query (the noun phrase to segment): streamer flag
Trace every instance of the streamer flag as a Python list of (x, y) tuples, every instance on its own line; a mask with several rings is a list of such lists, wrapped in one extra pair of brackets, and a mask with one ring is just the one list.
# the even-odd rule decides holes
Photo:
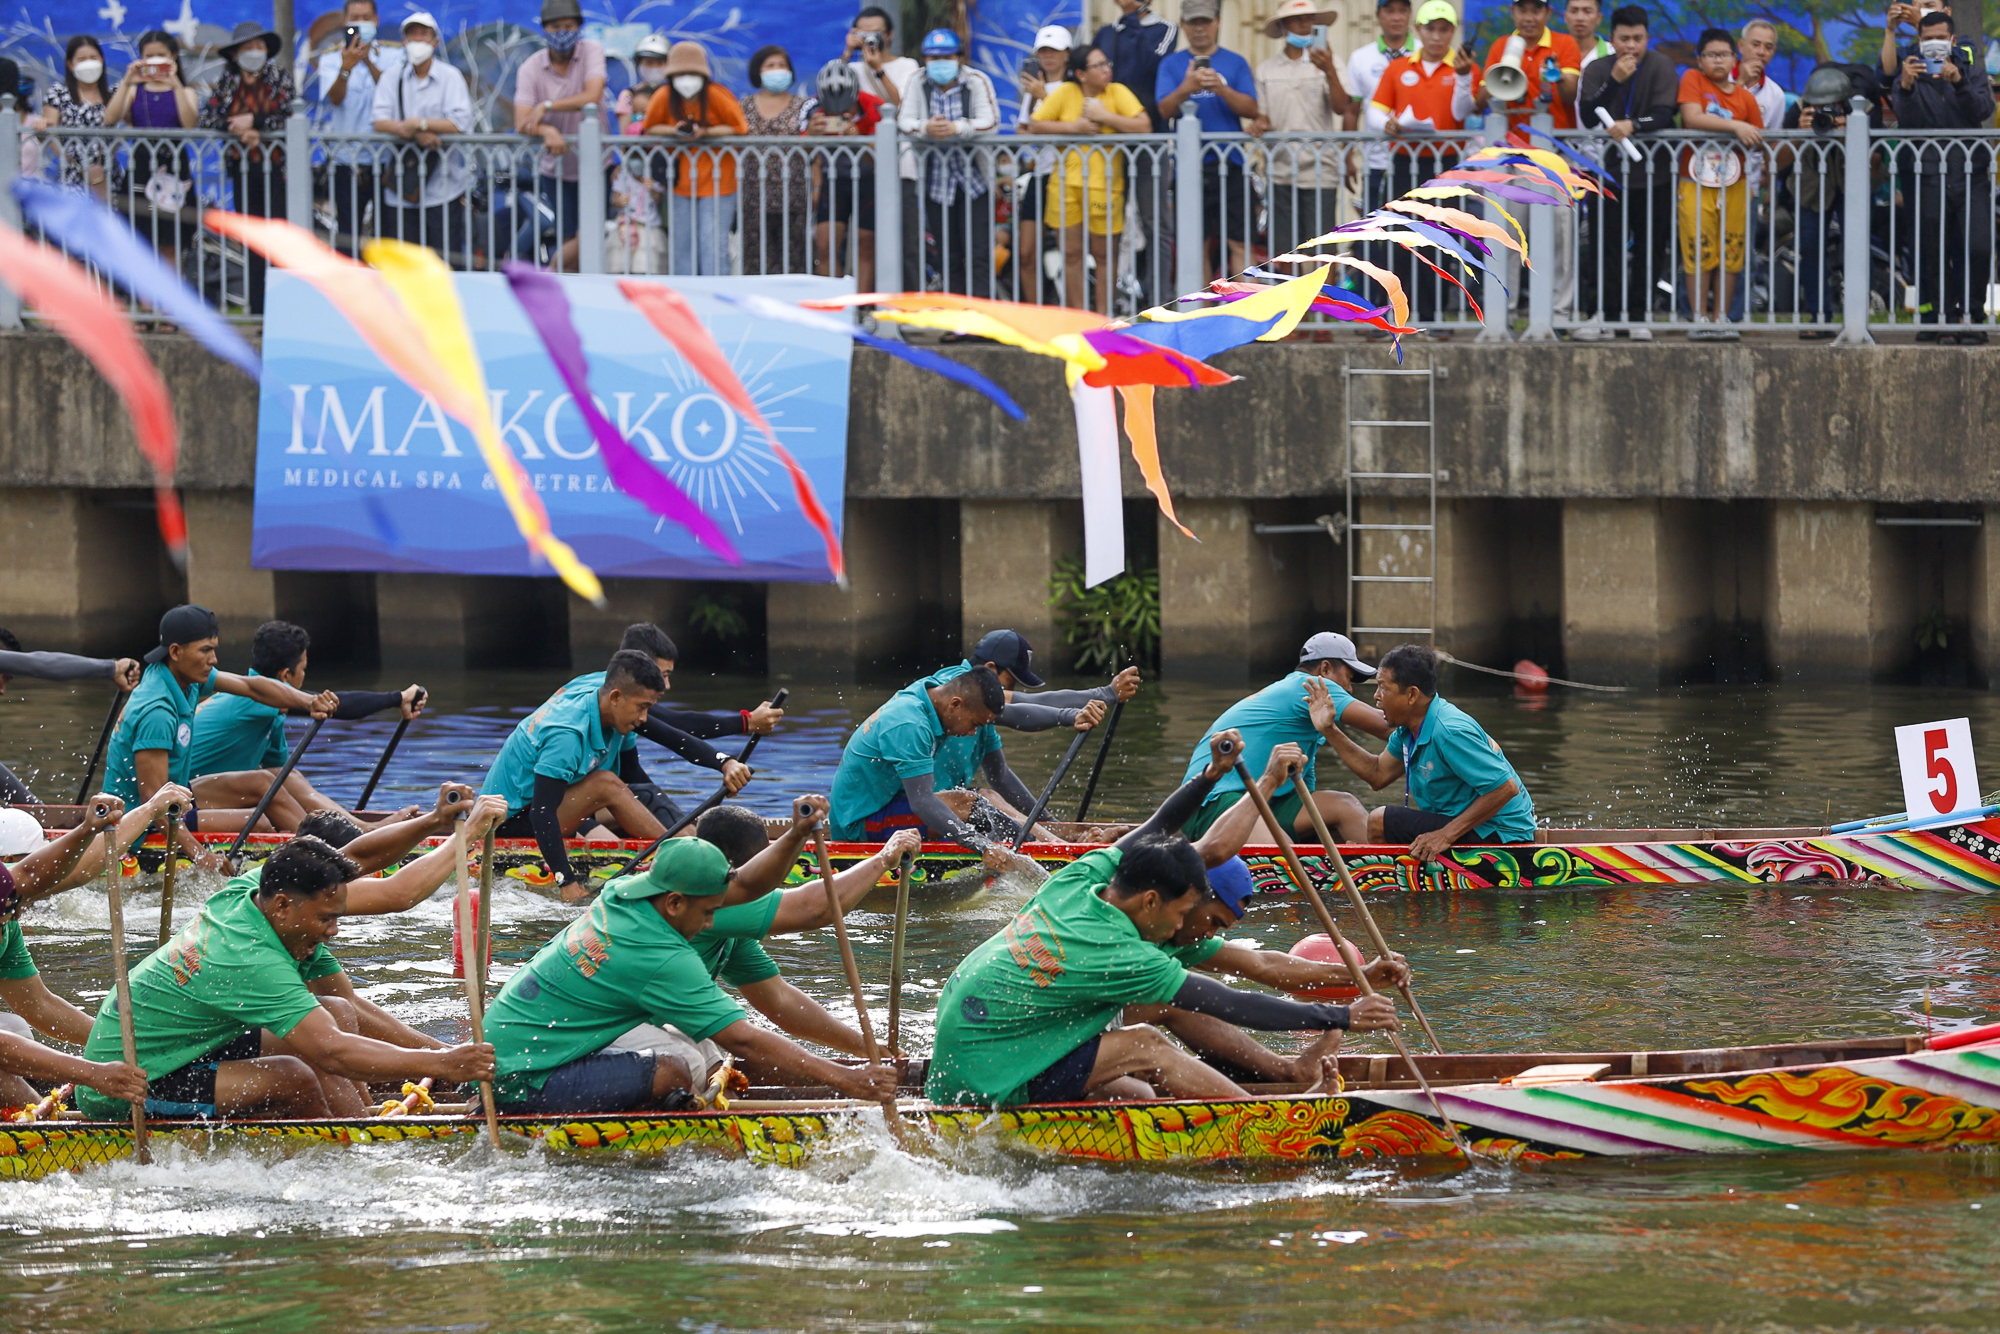
[(1124, 424), (1133, 458), (1161, 511), (1180, 531), (1191, 539), (1196, 537), (1178, 518), (1158, 457), (1154, 409), (1155, 388), (1150, 385), (1119, 386), (1119, 393), (1124, 405)]
[(1125, 565), (1122, 489), (1118, 456), (1118, 433), (1112, 388), (1077, 383), (1072, 388), (1082, 486), (1085, 541), (1085, 587), (1093, 587), (1122, 573)]
[(639, 500), (653, 513), (688, 529), (701, 543), (733, 565), (742, 565), (742, 558), (712, 519), (674, 482), (651, 466), (596, 406), (590, 386), (587, 360), (560, 280), (544, 271), (518, 261), (503, 261), (502, 268), (516, 298), (549, 355), (598, 446), (608, 473), (621, 490)]
[(130, 323), (81, 266), (0, 223), (0, 277), (90, 361), (118, 393), (132, 422), (137, 445), (152, 467), (155, 478), (156, 514), (162, 538), (175, 564), (185, 567), (187, 538), (185, 517), (172, 481), (178, 455), (178, 430), (170, 395), (158, 369), (144, 351)]
[(116, 284), (169, 317), (221, 359), (231, 363), (256, 380), (261, 374), (260, 360), (241, 335), (138, 238), (131, 226), (88, 192), (60, 189), (24, 176), (14, 181), (13, 190), (25, 216), (47, 235), (57, 238), (66, 251), (90, 264)]

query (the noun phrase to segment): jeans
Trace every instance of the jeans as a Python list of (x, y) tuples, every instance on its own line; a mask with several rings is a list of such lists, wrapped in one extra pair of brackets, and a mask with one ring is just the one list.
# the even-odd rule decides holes
[(695, 198), (674, 194), (667, 195), (671, 272), (677, 274), (717, 276), (730, 273), (728, 237), (735, 220), (738, 196), (733, 193)]
[(1582, 265), (1591, 275), (1595, 298), (1606, 321), (1644, 323), (1651, 309), (1654, 283), (1674, 276), (1667, 259), (1673, 235), (1674, 196), (1671, 185), (1641, 179), (1618, 182), (1619, 196), (1614, 200), (1596, 199), (1598, 211), (1586, 239)]
[[(925, 195), (921, 201), (927, 252), (934, 246), (940, 290), (979, 297), (992, 295), (991, 220), (991, 199), (986, 195), (975, 198), (961, 188), (949, 205), (941, 204)], [(906, 285), (915, 291), (918, 286), (905, 275)], [(1107, 274), (1100, 281), (1111, 281)]]
[[(244, 154), (232, 153), (228, 164), (238, 211), (257, 218), (285, 218), (287, 179), (283, 164), (269, 161), (260, 154), (260, 160), (252, 161)], [(246, 268), (246, 297), (249, 314), (262, 315), (264, 308), (267, 264), (261, 254), (253, 249), (248, 252)]]
[(387, 209), (381, 225), (382, 234), (414, 244), (424, 245), (439, 253), (450, 267), (462, 269), (471, 267), (466, 257), (466, 201), (463, 197), (440, 204), (425, 206), (401, 206)]

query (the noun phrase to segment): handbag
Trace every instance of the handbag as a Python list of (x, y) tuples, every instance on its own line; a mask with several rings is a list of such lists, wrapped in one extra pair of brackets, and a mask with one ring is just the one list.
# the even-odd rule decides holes
[[(399, 167), (397, 177), (397, 193), (406, 204), (421, 206), (427, 178), (440, 168), (442, 160), (442, 151), (437, 149), (426, 149), (413, 154), (406, 148), (399, 152)], [(405, 65), (399, 75), (397, 93), (398, 120), (407, 119), (404, 102), (404, 82), (410, 74), (409, 67)]]

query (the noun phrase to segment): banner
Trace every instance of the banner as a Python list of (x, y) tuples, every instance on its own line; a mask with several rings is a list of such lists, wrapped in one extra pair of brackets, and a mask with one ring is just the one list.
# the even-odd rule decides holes
[[(602, 577), (829, 581), (825, 544), (800, 512), (787, 475), (763, 438), (715, 395), (617, 290), (615, 277), (566, 275), (562, 279), (590, 364), (595, 402), (641, 454), (675, 481), (720, 525), (745, 562), (732, 567), (612, 485), (586, 424), (501, 276), (463, 273), (454, 279), (478, 346), (502, 439), (523, 465), (549, 513), (553, 531)], [(265, 316), (252, 548), (256, 568), (514, 575), (539, 574), (466, 430), (394, 377), (327, 302), (306, 283), (273, 268)], [(838, 527), (842, 522), (851, 340), (794, 325), (758, 321), (712, 298), (715, 291), (748, 292), (788, 302), (845, 294), (851, 281), (803, 276), (668, 279), (708, 325), (765, 418), (808, 473)]]

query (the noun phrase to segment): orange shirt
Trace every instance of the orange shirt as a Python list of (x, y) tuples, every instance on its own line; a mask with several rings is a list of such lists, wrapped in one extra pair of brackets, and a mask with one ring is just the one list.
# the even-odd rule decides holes
[[(1447, 53), (1447, 59), (1430, 72), (1425, 72), (1425, 62), (1420, 53), (1395, 58), (1386, 66), (1370, 100), (1385, 110), (1393, 121), (1406, 109), (1416, 118), (1429, 120), (1439, 131), (1463, 129), (1463, 122), (1451, 114), (1458, 70), (1456, 53)], [(1482, 71), (1476, 69), (1473, 73), (1473, 88), (1475, 95), (1482, 80)]]
[[(663, 143), (680, 145), (690, 150), (677, 155), (674, 194), (683, 197), (706, 197), (735, 194), (737, 187), (736, 151), (723, 139), (708, 146), (710, 151), (700, 151), (709, 141), (683, 139), (673, 135), (663, 136)], [(748, 133), (747, 121), (737, 98), (726, 88), (711, 82), (702, 95), (688, 103), (664, 88), (651, 98), (642, 128), (642, 134), (657, 125), (670, 125), (684, 119), (700, 124), (729, 127), (739, 135)], [(678, 111), (671, 108), (673, 103), (680, 103)], [(691, 159), (695, 170), (688, 170)]]
[[(1527, 124), (1531, 116), (1543, 110), (1542, 97), (1544, 67), (1552, 56), (1560, 75), (1580, 75), (1581, 55), (1575, 41), (1568, 33), (1545, 28), (1542, 38), (1523, 53), (1521, 67), (1527, 81), (1527, 93), (1522, 103), (1511, 104), (1522, 109), (1509, 113), (1509, 127)], [(1546, 104), (1556, 130), (1576, 128), (1574, 107), (1556, 91), (1552, 89), (1552, 99)], [(1485, 69), (1491, 69), (1501, 59), (1511, 35), (1494, 41), (1485, 62)]]
[[(1698, 104), (1704, 112), (1765, 129), (1761, 109), (1754, 94), (1739, 83), (1726, 93), (1698, 70), (1690, 68), (1683, 73), (1676, 94), (1677, 104)], [(1680, 175), (1690, 179), (1700, 179), (1709, 184), (1732, 184), (1741, 176), (1744, 160), (1741, 152), (1723, 149), (1719, 144), (1707, 143), (1700, 148), (1707, 163), (1698, 178), (1691, 166), (1696, 150), (1682, 150), (1679, 161)]]

